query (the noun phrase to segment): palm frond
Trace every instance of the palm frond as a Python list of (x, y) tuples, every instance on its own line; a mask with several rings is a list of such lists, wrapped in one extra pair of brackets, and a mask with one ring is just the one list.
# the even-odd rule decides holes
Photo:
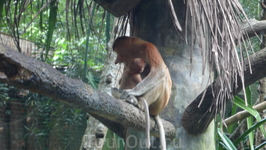
[[(196, 41), (201, 47), (203, 58), (203, 62), (209, 62), (211, 71), (215, 71), (220, 76), (221, 76), (219, 84), (220, 89), (214, 88), (213, 87), (213, 91), (215, 99), (214, 103), (219, 108), (224, 106), (223, 101), (225, 99), (232, 99), (233, 97), (232, 93), (235, 87), (231, 87), (238, 84), (232, 84), (239, 81), (237, 81), (238, 76), (240, 76), (243, 87), (244, 87), (244, 53), (247, 53), (247, 44), (243, 48), (241, 43), (245, 43), (246, 36), (242, 29), (242, 24), (247, 18), (243, 9), (240, 4), (237, 0), (186, 0), (187, 8), (187, 20), (192, 22), (190, 27), (193, 35), (192, 41)], [(203, 43), (208, 41), (201, 41), (197, 39), (205, 39), (210, 36), (210, 48), (205, 48), (209, 43)], [(203, 68), (206, 68), (207, 63), (203, 63)], [(221, 109), (217, 109), (218, 112)]]

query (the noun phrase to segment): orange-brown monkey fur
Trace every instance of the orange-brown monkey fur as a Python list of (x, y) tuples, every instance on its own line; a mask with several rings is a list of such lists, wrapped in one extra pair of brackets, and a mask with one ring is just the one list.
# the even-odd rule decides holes
[(113, 50), (117, 53), (117, 57), (115, 63), (124, 63), (125, 67), (129, 66), (132, 60), (136, 58), (140, 58), (144, 61), (145, 65), (144, 71), (140, 73), (143, 80), (139, 83), (132, 89), (126, 89), (122, 91), (121, 100), (129, 97), (134, 96), (145, 99), (149, 106), (150, 115), (155, 116), (155, 119), (159, 127), (160, 133), (160, 141), (163, 149), (166, 149), (164, 130), (163, 129), (162, 124), (158, 115), (162, 110), (168, 103), (170, 97), (171, 91), (172, 83), (169, 71), (156, 47), (151, 43), (145, 41), (134, 37), (128, 37), (124, 36), (116, 39), (113, 45)]
[[(112, 89), (112, 94), (114, 97), (119, 99), (121, 96), (123, 90), (126, 89), (131, 89), (135, 87), (138, 83), (142, 81), (141, 73), (143, 72), (145, 65), (144, 61), (143, 60), (139, 58), (134, 58), (136, 59), (132, 59), (130, 63), (125, 66), (123, 72), (122, 76), (119, 82), (119, 89), (113, 88)], [(136, 99), (132, 99), (135, 100), (135, 105), (137, 106), (139, 105), (136, 105), (137, 100)], [(136, 97), (132, 97), (130, 98), (134, 98)], [(129, 103), (134, 103), (132, 102), (131, 102)]]
[(120, 81), (120, 88), (123, 89), (131, 89), (135, 87), (138, 83), (142, 81), (141, 74), (143, 72), (145, 65), (145, 64), (143, 60), (139, 58), (134, 58), (136, 59), (132, 59), (132, 60), (129, 65), (130, 66), (125, 66), (122, 77)]
[[(142, 81), (141, 73), (144, 71), (145, 64), (143, 60), (139, 58), (134, 58), (136, 59), (132, 59), (130, 63), (126, 66), (125, 65), (124, 70), (121, 78), (119, 82), (119, 88), (120, 89), (112, 88), (112, 94), (114, 97), (119, 99), (121, 96), (124, 89), (133, 89), (138, 83)], [(141, 107), (142, 106), (138, 104), (138, 101), (132, 94), (128, 100), (126, 101), (136, 106), (145, 111), (145, 108)]]
[(113, 45), (113, 50), (117, 53), (117, 57), (115, 63), (124, 63), (125, 67), (129, 65), (134, 58), (140, 58), (144, 61), (145, 65), (144, 71), (141, 74), (143, 80), (139, 83), (132, 89), (123, 90), (122, 94), (120, 98), (124, 99), (130, 96), (128, 95), (140, 96), (146, 100), (149, 106), (149, 110), (151, 115), (155, 116), (159, 114), (162, 110), (168, 103), (170, 97), (171, 91), (172, 83), (169, 71), (156, 47), (151, 43), (145, 41), (134, 37), (128, 37), (124, 36), (116, 39)]

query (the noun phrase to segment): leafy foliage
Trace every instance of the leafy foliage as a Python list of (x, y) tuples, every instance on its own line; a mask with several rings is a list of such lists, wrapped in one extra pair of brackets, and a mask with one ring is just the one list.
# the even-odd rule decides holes
[[(236, 124), (240, 124), (240, 126), (244, 126), (243, 125), (242, 123), (237, 123), (229, 126), (225, 131), (228, 133), (224, 133), (224, 131), (221, 131), (220, 127), (218, 127), (218, 132), (219, 136), (218, 141), (220, 141), (218, 144), (222, 146), (218, 149), (235, 149), (241, 145), (245, 145), (246, 149), (247, 147), (251, 147), (249, 149), (256, 149), (262, 145), (260, 145), (256, 148), (254, 142), (255, 138), (254, 133), (255, 133), (257, 128), (260, 128), (261, 131), (264, 135), (265, 137), (266, 133), (264, 127), (266, 120), (266, 118), (262, 119), (261, 118), (258, 111), (257, 111), (252, 108), (253, 104), (251, 94), (250, 87), (246, 88), (246, 93), (247, 101), (250, 102), (246, 105), (244, 100), (236, 96), (234, 100), (232, 101), (234, 105), (233, 104), (232, 115), (233, 115), (237, 113), (237, 107), (239, 107), (245, 110), (250, 113), (253, 116), (251, 117), (246, 118), (245, 122), (247, 123), (247, 128), (240, 136), (235, 139), (234, 139), (232, 135), (236, 133), (233, 132), (240, 132), (236, 130), (238, 130), (238, 125)], [(253, 117), (256, 118), (256, 122), (253, 121)], [(230, 138), (226, 136), (230, 134)], [(221, 120), (220, 124), (223, 121)], [(248, 142), (249, 140), (249, 144), (247, 144)], [(260, 139), (255, 139), (258, 140)]]
[[(108, 14), (109, 22), (105, 21), (106, 12), (100, 7), (94, 4), (92, 0), (86, 1), (81, 1), (69, 0), (65, 1), (51, 0), (46, 1), (44, 0), (18, 1), (14, 0), (5, 0), (0, 2), (0, 16), (2, 15), (0, 23), (0, 31), (12, 35), (16, 45), (19, 49), (19, 39), (24, 38), (34, 42), (37, 48), (31, 52), (36, 58), (47, 63), (68, 76), (75, 78), (79, 78), (96, 88), (98, 87), (100, 72), (103, 66), (105, 59), (107, 53), (105, 49), (106, 41), (106, 35), (109, 35), (112, 17)], [(33, 93), (29, 93), (28, 95), (18, 98), (21, 103), (21, 109), (25, 111), (22, 119), (16, 122), (24, 126), (23, 137), (25, 143), (29, 141), (34, 144), (24, 144), (29, 148), (36, 149), (79, 149), (80, 143), (85, 130), (87, 114), (83, 111), (76, 109), (43, 96)], [(12, 117), (12, 110), (8, 106), (12, 102), (7, 94), (11, 88), (4, 84), (0, 84), (0, 101), (1, 113), (7, 118)], [(7, 120), (6, 125), (12, 125)], [(106, 29), (109, 33), (104, 33)]]

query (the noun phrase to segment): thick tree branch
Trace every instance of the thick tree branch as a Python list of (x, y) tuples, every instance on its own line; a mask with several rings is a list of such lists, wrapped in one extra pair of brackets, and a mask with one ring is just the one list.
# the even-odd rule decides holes
[(243, 30), (247, 33), (249, 37), (252, 37), (258, 35), (265, 34), (266, 32), (266, 21), (259, 21), (255, 19), (251, 19), (245, 24), (244, 25)]
[[(9, 47), (0, 44), (0, 81), (11, 85), (38, 93), (70, 105), (74, 107), (82, 109), (101, 121), (109, 128), (123, 137), (123, 126), (129, 126), (141, 131), (145, 131), (145, 122), (144, 113), (128, 103), (116, 99), (104, 93), (101, 93), (95, 90), (88, 85), (77, 79), (73, 79), (66, 76), (53, 68), (49, 65), (29, 57), (9, 48)], [(167, 138), (171, 138), (175, 137), (175, 127), (170, 122), (163, 120)], [(157, 137), (159, 135), (157, 127), (155, 124), (154, 119), (151, 119), (151, 134)]]
[[(220, 78), (219, 77), (206, 89), (206, 93), (205, 96), (203, 91), (186, 109), (183, 115), (182, 120), (182, 124), (183, 126), (189, 134), (193, 134), (196, 135), (201, 133), (205, 131), (209, 124), (213, 119), (216, 113), (220, 111), (221, 108), (216, 104), (226, 103), (230, 100), (229, 98), (221, 100), (220, 102), (217, 102), (212, 93), (212, 89), (219, 89), (219, 82)], [(260, 51), (250, 56), (250, 64), (252, 68), (252, 73), (250, 73), (250, 67), (248, 61), (249, 60), (245, 60), (245, 67), (244, 78), (245, 86), (248, 86), (258, 80), (266, 76), (266, 68), (265, 70), (266, 62), (266, 48), (265, 48)], [(234, 90), (232, 94), (235, 95), (242, 90), (242, 84), (239, 76), (237, 80), (237, 85), (232, 84), (231, 90), (232, 89)], [(204, 97), (203, 101), (202, 97)]]

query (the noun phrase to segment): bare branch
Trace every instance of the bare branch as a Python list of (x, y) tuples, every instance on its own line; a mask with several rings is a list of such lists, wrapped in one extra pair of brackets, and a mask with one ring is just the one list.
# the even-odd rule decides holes
[(266, 20), (262, 21), (259, 21), (255, 19), (250, 19), (249, 21), (248, 19), (248, 23), (247, 21), (245, 25), (244, 23), (243, 30), (249, 35), (247, 36), (252, 37), (258, 35), (265, 34), (266, 32)]
[[(77, 79), (73, 79), (66, 76), (53, 68), (49, 65), (15, 51), (6, 46), (0, 44), (0, 81), (20, 88), (26, 89), (41, 94), (72, 106), (83, 110), (93, 115), (94, 117), (102, 122), (109, 128), (123, 137), (123, 126), (136, 128), (136, 130), (145, 131), (145, 117), (144, 113), (135, 107), (125, 102), (116, 99), (104, 93), (99, 92), (88, 85)], [(163, 120), (163, 122), (167, 138), (173, 138), (175, 135), (175, 127), (170, 122)], [(159, 136), (158, 130), (153, 118), (151, 120), (151, 134), (157, 137)]]
[[(247, 111), (242, 111), (235, 114), (236, 115), (231, 116), (223, 121), (223, 125), (225, 126), (228, 126), (232, 124), (242, 120), (252, 115)], [(263, 102), (253, 107), (253, 109), (254, 109), (260, 112), (266, 109), (266, 101)]]

